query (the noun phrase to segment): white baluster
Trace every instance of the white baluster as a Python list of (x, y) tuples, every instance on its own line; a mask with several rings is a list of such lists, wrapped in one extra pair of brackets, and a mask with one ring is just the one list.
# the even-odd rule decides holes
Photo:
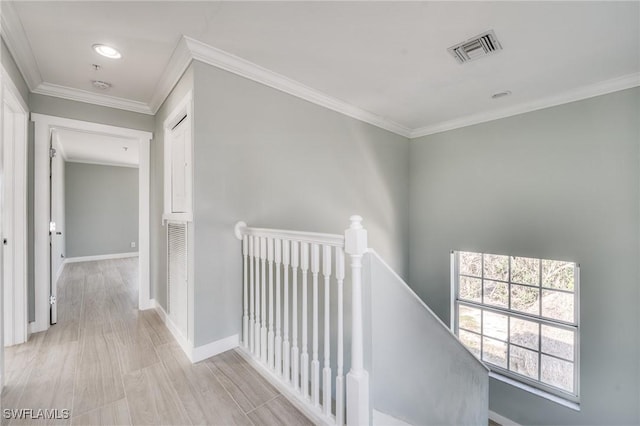
[(254, 349), (254, 355), (258, 357), (260, 356), (260, 339), (261, 327), (260, 304), (261, 306), (260, 297), (260, 270), (259, 266), (260, 258), (260, 239), (256, 236), (254, 239), (255, 272), (255, 323), (254, 338), (255, 342)]
[(275, 337), (274, 345), (275, 347), (275, 367), (277, 375), (282, 375), (282, 348), (281, 325), (281, 272), (280, 274), (282, 251), (280, 239), (276, 239), (274, 247), (275, 251), (274, 256), (276, 272), (276, 288), (275, 292), (276, 296), (276, 304)]
[(261, 352), (261, 359), (265, 364), (267, 361), (267, 336), (266, 303), (266, 259), (267, 255), (266, 242), (266, 237), (260, 237), (261, 274), (261, 316), (261, 334), (260, 332), (261, 340), (260, 346)]
[(300, 390), (299, 362), (298, 333), (298, 328), (297, 307), (298, 303), (297, 294), (297, 284), (299, 260), (299, 243), (295, 241), (291, 241), (291, 256), (292, 278), (292, 336), (291, 359), (291, 374), (294, 390)]
[(250, 310), (249, 325), (249, 349), (251, 353), (254, 353), (255, 326), (254, 295), (254, 266), (253, 255), (254, 257), (253, 248), (253, 237), (249, 236), (248, 238), (249, 252), (249, 285), (250, 297), (249, 306)]
[(249, 336), (248, 329), (249, 325), (248, 314), (248, 267), (247, 259), (248, 255), (248, 237), (244, 235), (242, 240), (243, 262), (243, 344), (245, 348), (249, 346)]
[(273, 272), (274, 250), (273, 239), (269, 238), (267, 241), (267, 252), (269, 280), (269, 314), (268, 337), (268, 365), (272, 370), (274, 367), (274, 293)]
[(323, 413), (328, 416), (331, 414), (331, 379), (330, 356), (330, 287), (331, 265), (331, 246), (323, 245), (323, 262), (324, 290), (324, 357), (323, 380)]
[(369, 424), (369, 395), (368, 372), (364, 369), (363, 350), (363, 344), (362, 275), (362, 258), (367, 249), (367, 231), (361, 226), (362, 218), (358, 216), (350, 216), (351, 224), (349, 229), (345, 231), (345, 252), (351, 257), (352, 285), (352, 325), (351, 336), (352, 340), (351, 357), (351, 368), (347, 376), (347, 425), (362, 425)]
[(338, 306), (337, 331), (337, 366), (336, 389), (336, 426), (344, 426), (344, 378), (343, 374), (344, 358), (344, 319), (343, 314), (344, 310), (343, 283), (345, 276), (345, 261), (344, 250), (340, 247), (335, 247), (336, 257), (335, 261), (338, 298), (337, 302)]
[(304, 242), (301, 245), (301, 260), (302, 282), (302, 350), (300, 359), (301, 377), (301, 384), (302, 394), (305, 398), (309, 398), (309, 356), (307, 351), (308, 323), (308, 318), (307, 275), (309, 264), (309, 244)]
[(319, 370), (318, 347), (318, 342), (319, 338), (318, 333), (318, 280), (320, 254), (319, 245), (317, 244), (311, 244), (311, 266), (313, 289), (312, 302), (313, 300), (312, 339), (312, 351), (311, 374), (311, 396), (312, 402), (316, 407), (319, 406)]
[(288, 270), (290, 262), (290, 248), (289, 241), (283, 239), (282, 246), (283, 267), (284, 281), (284, 322), (282, 350), (283, 362), (283, 373), (285, 382), (289, 382), (291, 378), (290, 369), (290, 355), (289, 332), (289, 293)]

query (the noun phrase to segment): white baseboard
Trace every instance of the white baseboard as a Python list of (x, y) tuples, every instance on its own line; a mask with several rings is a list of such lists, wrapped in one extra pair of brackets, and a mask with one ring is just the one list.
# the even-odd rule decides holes
[(66, 263), (66, 258), (60, 265), (56, 273), (56, 276), (55, 281), (57, 282), (59, 279), (64, 269), (64, 267)]
[(239, 346), (239, 335), (236, 334), (204, 345), (193, 348), (191, 360), (194, 363), (198, 362), (211, 357), (235, 348)]
[(63, 264), (72, 263), (103, 260), (116, 259), (134, 257), (138, 257), (140, 253), (136, 252), (130, 252), (126, 253), (120, 253), (100, 255), (89, 256), (71, 257), (65, 259)]
[(489, 419), (503, 426), (520, 426), (519, 424), (512, 420), (506, 417), (494, 412), (490, 410), (489, 411)]
[(161, 305), (154, 299), (150, 300), (150, 307), (154, 308), (162, 320), (174, 337), (184, 352), (192, 363), (196, 363), (203, 360), (211, 357), (239, 346), (239, 335), (233, 335), (198, 347), (194, 347), (192, 342), (185, 338), (175, 325)]
[(373, 425), (388, 426), (410, 426), (410, 424), (390, 415), (381, 412), (377, 410), (373, 409), (372, 412), (372, 418), (373, 416), (372, 423)]
[(261, 362), (257, 360), (242, 346), (236, 352), (242, 356), (250, 365), (274, 387), (279, 390), (281, 394), (299, 410), (309, 418), (315, 425), (335, 425), (334, 417), (328, 418), (322, 413), (321, 409), (308, 405), (308, 403), (300, 400), (301, 397), (299, 393), (294, 391), (293, 387), (284, 383), (273, 373), (266, 369), (265, 365)]
[(48, 330), (48, 329), (50, 325), (47, 320), (47, 322), (38, 323), (37, 321), (33, 321), (28, 323), (28, 334), (30, 335), (35, 333), (42, 332)]

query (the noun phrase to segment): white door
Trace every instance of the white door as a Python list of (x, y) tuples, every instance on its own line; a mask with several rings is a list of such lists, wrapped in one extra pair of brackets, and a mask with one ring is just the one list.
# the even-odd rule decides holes
[(1, 202), (0, 211), (2, 219), (0, 243), (3, 251), (1, 260), (2, 270), (3, 307), (2, 326), (4, 338), (3, 345), (8, 346), (27, 342), (27, 323), (26, 252), (26, 172), (27, 112), (14, 93), (7, 88), (8, 80), (3, 81), (2, 106), (2, 133), (3, 137), (0, 162), (2, 169), (0, 176), (2, 176), (0, 198)]
[(4, 291), (4, 342), (7, 347), (15, 344), (14, 327), (15, 323), (14, 308), (13, 304), (14, 300), (13, 271), (11, 247), (13, 243), (12, 229), (13, 229), (12, 195), (13, 189), (12, 159), (13, 157), (12, 153), (15, 129), (14, 125), (15, 121), (13, 112), (7, 103), (3, 102), (3, 134), (2, 159), (2, 231), (3, 258), (2, 262), (3, 270), (2, 276)]

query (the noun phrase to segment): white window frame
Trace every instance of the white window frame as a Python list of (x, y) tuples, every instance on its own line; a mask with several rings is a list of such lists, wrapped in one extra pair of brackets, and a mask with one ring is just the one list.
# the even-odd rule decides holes
[[(540, 324), (545, 324), (574, 331), (574, 393), (569, 392), (517, 373), (508, 369), (510, 348), (512, 344), (507, 336), (507, 369), (498, 366), (482, 359), (482, 345), (480, 351), (480, 358), (491, 370), (490, 376), (494, 378), (559, 403), (572, 409), (579, 410), (580, 396), (580, 297), (580, 265), (574, 262), (574, 307), (575, 323), (568, 323), (563, 321), (550, 319), (542, 316), (542, 312), (537, 315), (529, 314), (518, 311), (487, 304), (459, 299), (459, 254), (463, 251), (451, 251), (451, 328), (455, 335), (459, 337), (459, 325), (458, 320), (459, 306), (461, 305), (501, 314), (513, 318), (522, 319)], [(541, 368), (540, 359), (542, 353), (541, 342), (541, 337), (538, 333), (538, 350), (527, 349), (537, 352), (539, 357), (539, 373)], [(483, 262), (481, 279), (484, 281), (484, 264)], [(509, 289), (512, 283), (510, 273), (508, 281)], [(484, 255), (493, 253), (473, 252)], [(479, 337), (484, 337), (482, 328)], [(512, 255), (503, 255), (511, 259)], [(544, 353), (545, 355), (558, 358), (552, 355)], [(484, 282), (481, 286), (484, 292)], [(511, 271), (511, 262), (508, 269)], [(516, 282), (515, 285), (523, 285)]]

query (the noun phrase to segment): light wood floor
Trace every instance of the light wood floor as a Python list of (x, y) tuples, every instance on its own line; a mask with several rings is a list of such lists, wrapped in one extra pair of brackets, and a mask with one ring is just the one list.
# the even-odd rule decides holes
[[(28, 343), (5, 349), (5, 387), (2, 393), (2, 409), (70, 409), (71, 419), (54, 421), (61, 424), (140, 424), (187, 425), (191, 424), (250, 425), (302, 425), (311, 423), (255, 371), (233, 350), (196, 364), (191, 364), (155, 311), (137, 311), (137, 258), (124, 259), (67, 264), (58, 285), (58, 323), (45, 332), (32, 335)], [(3, 424), (47, 424), (53, 422), (44, 420), (8, 420), (3, 417)]]

